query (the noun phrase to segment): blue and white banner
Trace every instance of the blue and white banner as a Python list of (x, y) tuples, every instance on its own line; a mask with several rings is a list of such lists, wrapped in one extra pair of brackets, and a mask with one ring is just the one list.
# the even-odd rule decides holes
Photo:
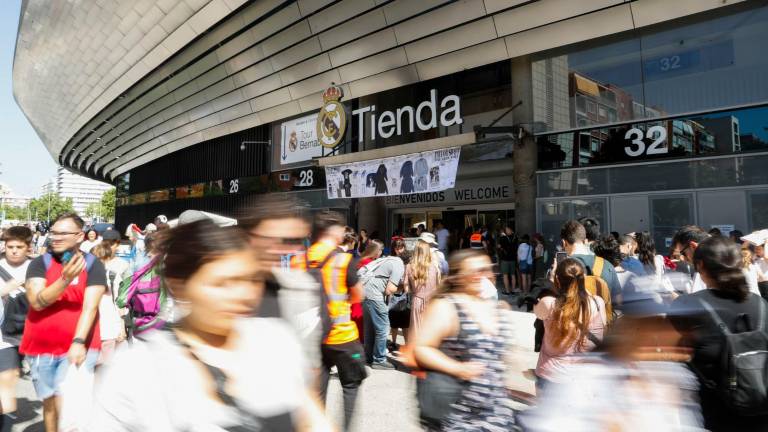
[(461, 147), (456, 147), (403, 155), (381, 159), (363, 161), (337, 165), (326, 166), (326, 178), (328, 199), (404, 195), (418, 193), (443, 191), (454, 187), (460, 155)]

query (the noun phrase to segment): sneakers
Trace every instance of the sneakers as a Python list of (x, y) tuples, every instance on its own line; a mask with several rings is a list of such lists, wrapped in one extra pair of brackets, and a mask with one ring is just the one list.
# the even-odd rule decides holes
[(395, 370), (396, 368), (393, 364), (388, 361), (383, 361), (385, 362), (377, 363), (373, 363), (371, 364), (371, 368), (375, 370)]

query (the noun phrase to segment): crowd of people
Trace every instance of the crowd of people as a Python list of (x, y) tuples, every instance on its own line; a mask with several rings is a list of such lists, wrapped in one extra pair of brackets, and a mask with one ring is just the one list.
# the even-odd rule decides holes
[[(419, 226), (413, 238), (397, 236), (384, 243), (377, 234), (354, 230), (341, 215), (325, 211), (307, 219), (297, 201), (267, 199), (240, 222), (192, 210), (171, 221), (160, 215), (142, 230), (132, 223), (125, 232), (88, 230), (77, 214), (62, 214), (52, 223), (41, 247), (28, 227), (12, 227), (2, 233), (4, 252), (0, 265), (3, 305), (0, 347), (0, 432), (10, 431), (15, 421), (15, 390), (23, 357), (43, 406), (45, 430), (122, 431), (270, 431), (351, 429), (361, 388), (371, 373), (395, 370), (416, 375), (421, 427), (435, 431), (564, 430), (768, 430), (768, 304), (768, 263), (764, 251), (768, 231), (727, 236), (692, 226), (680, 227), (666, 256), (659, 254), (649, 233), (603, 233), (594, 219), (570, 220), (562, 226), (559, 244), (546, 247), (541, 235), (516, 237), (511, 225), (496, 233), (475, 229), (452, 250), (450, 232), (438, 221), (432, 233)], [(515, 313), (527, 306), (535, 316), (537, 362), (535, 370), (514, 370)], [(96, 381), (86, 392), (88, 406), (72, 421), (72, 367)], [(520, 409), (506, 379), (515, 374), (534, 378), (536, 391), (531, 407)], [(343, 419), (335, 426), (325, 411), (331, 377), (337, 377), (343, 398)], [(519, 303), (498, 293), (519, 292)]]

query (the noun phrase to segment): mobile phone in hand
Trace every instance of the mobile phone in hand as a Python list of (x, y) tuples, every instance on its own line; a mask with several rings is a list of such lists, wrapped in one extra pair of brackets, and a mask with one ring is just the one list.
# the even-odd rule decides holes
[(75, 252), (68, 250), (62, 254), (61, 262), (65, 265), (70, 262), (73, 257), (75, 256)]

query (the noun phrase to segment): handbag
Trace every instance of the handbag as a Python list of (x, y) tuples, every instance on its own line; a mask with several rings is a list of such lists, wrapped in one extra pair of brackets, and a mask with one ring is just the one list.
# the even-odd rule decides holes
[(407, 293), (395, 293), (390, 296), (388, 307), (389, 312), (404, 312), (411, 309), (411, 296)]
[[(453, 405), (459, 401), (465, 382), (453, 376), (440, 372), (428, 370), (425, 377), (417, 380), (417, 399), (420, 411), (420, 418), (424, 423), (434, 425), (439, 425), (451, 411)], [(463, 338), (464, 329), (460, 326), (459, 333), (457, 336), (458, 340)], [(461, 361), (465, 361), (461, 354), (456, 360)], [(456, 308), (460, 308), (458, 304), (455, 304)]]
[(463, 383), (458, 379), (454, 377), (440, 372), (428, 371), (425, 378), (417, 380), (417, 399), (420, 410), (420, 417), (424, 422), (439, 424), (451, 411), (452, 407), (460, 398), (463, 387)]

